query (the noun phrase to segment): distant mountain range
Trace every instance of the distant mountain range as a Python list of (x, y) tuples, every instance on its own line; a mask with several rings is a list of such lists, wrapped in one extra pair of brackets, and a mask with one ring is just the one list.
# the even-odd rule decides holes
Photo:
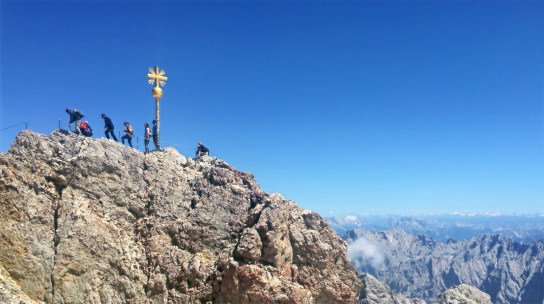
[(498, 213), (478, 214), (471, 214), (456, 213), (452, 214), (418, 216), (389, 216), (349, 215), (341, 217), (329, 217), (325, 219), (340, 237), (346, 232), (355, 229), (364, 229), (376, 231), (381, 231), (398, 227), (408, 233), (413, 234), (421, 233), (442, 242), (447, 242), (451, 239), (458, 240), (465, 240), (483, 234), (500, 234), (523, 244), (530, 244), (544, 238), (544, 214), (503, 215)]
[(460, 284), (469, 284), (490, 295), (493, 303), (498, 304), (509, 303), (544, 304), (544, 240), (537, 241), (530, 245), (519, 243), (505, 236), (483, 234), (467, 240), (443, 242), (422, 234), (409, 234), (398, 227), (385, 231), (353, 230), (345, 233), (343, 237), (348, 243), (348, 255), (359, 272), (368, 273), (390, 286), (392, 292), (411, 298), (422, 298), (431, 303), (439, 294), (447, 289)]

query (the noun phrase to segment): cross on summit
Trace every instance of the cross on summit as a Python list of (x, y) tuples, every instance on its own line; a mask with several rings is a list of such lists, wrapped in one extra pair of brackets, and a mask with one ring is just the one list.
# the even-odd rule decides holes
[(149, 84), (155, 84), (152, 90), (152, 95), (155, 99), (156, 107), (156, 120), (154, 121), (153, 134), (153, 139), (157, 150), (161, 150), (160, 145), (160, 125), (159, 104), (159, 100), (162, 96), (163, 93), (160, 87), (165, 85), (165, 82), (168, 78), (162, 75), (166, 74), (163, 69), (159, 71), (159, 67), (155, 65), (155, 70), (149, 67), (149, 72), (151, 72), (146, 75), (151, 79), (148, 80)]
[(159, 67), (157, 66), (155, 66), (155, 70), (154, 70), (151, 68), (149, 68), (149, 72), (151, 72), (147, 74), (147, 78), (148, 77), (152, 79), (149, 79), (149, 84), (156, 84), (156, 87), (160, 86), (158, 85), (164, 86), (165, 84), (165, 82), (168, 78), (164, 76), (161, 76), (165, 74), (164, 70), (161, 70), (159, 73)]

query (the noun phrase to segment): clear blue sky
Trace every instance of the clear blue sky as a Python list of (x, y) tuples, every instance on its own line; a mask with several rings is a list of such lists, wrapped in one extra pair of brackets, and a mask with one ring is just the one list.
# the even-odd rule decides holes
[[(161, 101), (161, 134), (163, 143), (175, 144), (182, 154), (192, 156), (200, 139), (213, 153), (243, 171), (253, 172), (264, 190), (278, 193), (324, 215), (365, 212), (373, 214), (410, 214), (452, 212), (544, 212), (544, 1), (19, 1), (1, 0), (0, 13), (1, 95), (0, 129), (28, 120), (30, 130), (47, 134), (57, 128), (59, 118), (63, 128), (67, 128), (66, 107), (81, 109), (95, 130), (95, 137), (103, 136), (100, 112), (108, 114), (120, 130), (124, 121), (130, 121), (139, 136), (143, 135), (143, 123), (154, 119), (154, 101), (146, 76), (148, 68), (159, 64), (168, 78)], [(21, 126), (0, 131), (0, 151), (6, 152)]]

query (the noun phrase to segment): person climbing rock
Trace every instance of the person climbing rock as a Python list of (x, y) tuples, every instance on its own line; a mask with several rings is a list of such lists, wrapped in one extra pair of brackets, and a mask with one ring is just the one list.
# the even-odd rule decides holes
[(196, 153), (196, 159), (200, 159), (202, 155), (209, 155), (209, 149), (202, 144), (202, 142), (198, 142), (198, 145)]
[(75, 133), (79, 134), (77, 135), (81, 134), (80, 123), (81, 125), (81, 118), (85, 117), (84, 116), (80, 111), (76, 110), (77, 109), (72, 110), (69, 108), (67, 108), (66, 111), (70, 116), (70, 120), (68, 125), (70, 129), (71, 128), (71, 124), (74, 123), (75, 123)]
[(88, 121), (83, 121), (85, 122), (81, 122), (80, 127), (80, 129), (83, 135), (87, 137), (91, 137), (93, 134), (92, 129)]
[(111, 119), (105, 114), (101, 114), (101, 116), (104, 120), (105, 121), (105, 125), (104, 129), (106, 138), (110, 139), (108, 133), (111, 134), (111, 135), (115, 141), (118, 141), (113, 131), (114, 131), (114, 126)]
[(131, 126), (128, 122), (124, 122), (125, 128), (126, 129), (122, 131), (127, 134), (121, 137), (123, 145), (125, 140), (126, 138), (128, 142), (128, 144), (131, 146), (129, 147), (133, 147), (131, 141), (134, 134), (133, 128)]

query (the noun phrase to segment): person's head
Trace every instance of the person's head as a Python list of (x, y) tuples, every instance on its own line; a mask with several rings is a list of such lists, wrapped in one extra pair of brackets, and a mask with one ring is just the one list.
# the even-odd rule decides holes
[(144, 124), (144, 128), (149, 128), (149, 124), (147, 122), (145, 123)]
[(155, 121), (154, 119), (152, 123), (154, 124), (152, 125), (154, 125), (158, 124), (157, 123), (156, 119)]
[(129, 123), (125, 121), (124, 124), (125, 126), (129, 126)]
[(70, 113), (71, 111), (70, 107), (69, 109), (68, 107), (66, 110), (67, 113)]
[(198, 146), (201, 146), (202, 144), (203, 143), (199, 141), (198, 144)]
[(106, 114), (102, 113), (104, 114), (101, 114), (102, 119), (103, 118), (107, 117)]

